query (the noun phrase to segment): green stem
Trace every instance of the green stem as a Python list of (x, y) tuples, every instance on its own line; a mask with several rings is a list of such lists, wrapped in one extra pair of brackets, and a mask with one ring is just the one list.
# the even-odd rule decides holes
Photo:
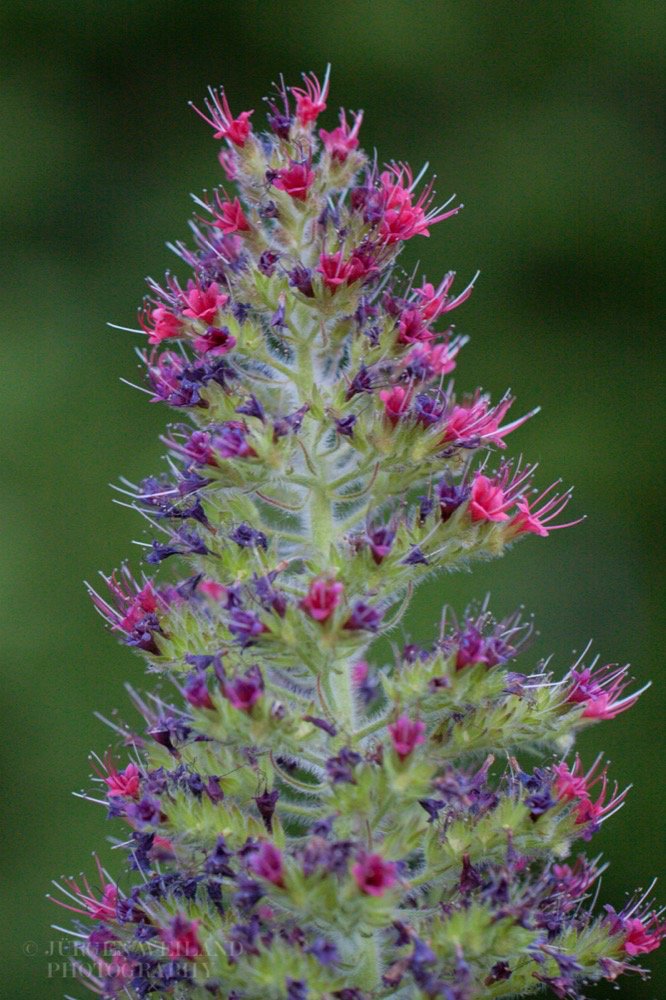
[(346, 660), (330, 669), (327, 680), (327, 686), (329, 694), (329, 700), (336, 720), (341, 727), (353, 731), (355, 716), (354, 706), (351, 683), (351, 673), (348, 662)]
[(328, 494), (325, 479), (312, 486), (310, 506), (310, 521), (313, 541), (316, 547), (327, 557), (334, 538), (334, 526), (332, 504)]
[(389, 716), (385, 715), (381, 715), (379, 718), (374, 720), (354, 733), (354, 738), (360, 740), (374, 732), (386, 726)]

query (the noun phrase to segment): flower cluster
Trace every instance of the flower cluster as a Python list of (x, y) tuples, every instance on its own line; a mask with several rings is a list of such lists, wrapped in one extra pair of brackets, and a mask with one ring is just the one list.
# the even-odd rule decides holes
[[(91, 596), (109, 628), (167, 682), (147, 694), (130, 688), (135, 721), (110, 723), (116, 746), (92, 761), (94, 786), (84, 797), (104, 805), (126, 852), (128, 873), (118, 882), (98, 863), (95, 877), (63, 880), (56, 901), (76, 915), (73, 936), (91, 960), (73, 964), (85, 985), (103, 997), (217, 997), (238, 1000), (348, 1000), (522, 996), (546, 986), (555, 997), (577, 998), (585, 980), (614, 979), (660, 943), (666, 922), (646, 899), (594, 916), (588, 903), (600, 869), (582, 856), (568, 863), (576, 839), (589, 840), (626, 798), (597, 761), (588, 769), (570, 751), (576, 733), (631, 708), (641, 691), (628, 692), (628, 668), (579, 659), (559, 681), (542, 664), (520, 673), (515, 662), (529, 644), (533, 624), (518, 613), (498, 620), (483, 603), (458, 618), (446, 608), (431, 644), (408, 643), (384, 666), (367, 659), (369, 644), (398, 625), (419, 582), (497, 555), (522, 538), (561, 529), (571, 490), (535, 486), (537, 467), (503, 457), (507, 437), (533, 414), (511, 415), (512, 396), (493, 401), (482, 389), (460, 395), (449, 378), (467, 339), (447, 324), (471, 294), (475, 278), (457, 286), (453, 270), (434, 282), (407, 280), (395, 263), (403, 247), (458, 213), (460, 205), (435, 203), (433, 187), (402, 162), (379, 167), (358, 145), (363, 114), (340, 111), (335, 128), (317, 127), (329, 99), (329, 74), (290, 88), (282, 82), (267, 100), (268, 124), (262, 132), (254, 111), (238, 110), (223, 91), (212, 90), (199, 114), (223, 143), (219, 158), (227, 183), (196, 201), (192, 246), (172, 246), (188, 274), (153, 282), (138, 315), (147, 393), (178, 413), (165, 435), (169, 472), (120, 487), (148, 526), (142, 572), (123, 565)], [(537, 749), (546, 762), (530, 772), (520, 762)]]

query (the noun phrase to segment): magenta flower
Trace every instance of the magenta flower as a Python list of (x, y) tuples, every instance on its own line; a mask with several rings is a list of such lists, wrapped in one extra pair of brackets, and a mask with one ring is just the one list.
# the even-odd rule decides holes
[(317, 621), (322, 622), (326, 621), (341, 602), (344, 589), (344, 585), (337, 581), (325, 578), (318, 578), (310, 582), (307, 595), (301, 602), (300, 606), (305, 610), (308, 615)]
[(227, 353), (233, 349), (236, 345), (236, 338), (232, 335), (227, 327), (218, 327), (210, 326), (203, 335), (198, 336), (194, 341), (193, 345), (195, 350), (200, 353), (209, 353), (215, 355), (222, 355)]
[(542, 502), (541, 508), (537, 510), (532, 510), (529, 501), (524, 497), (520, 498), (516, 504), (518, 512), (513, 518), (511, 523), (517, 533), (533, 532), (543, 537), (547, 536), (550, 531), (573, 526), (581, 522), (585, 517), (564, 524), (554, 525), (548, 524), (563, 511), (570, 501), (572, 493), (571, 488), (563, 494), (555, 494), (548, 500), (542, 503), (550, 492), (558, 485), (559, 481), (552, 484), (537, 498), (532, 503), (533, 508)]
[(204, 580), (199, 585), (198, 590), (213, 600), (218, 602), (227, 596), (227, 588), (215, 581), (209, 580)]
[(354, 121), (352, 127), (348, 125), (344, 109), (340, 109), (340, 125), (329, 132), (323, 129), (319, 129), (319, 136), (331, 158), (341, 163), (345, 163), (348, 157), (358, 146), (358, 136), (364, 113), (361, 111), (354, 115)]
[(580, 759), (577, 755), (572, 772), (565, 761), (553, 766), (553, 771), (556, 776), (555, 792), (559, 801), (569, 801), (576, 798), (588, 797), (587, 776), (580, 773), (581, 767)]
[(117, 886), (107, 878), (98, 858), (95, 855), (95, 859), (101, 888), (101, 898), (97, 898), (86, 877), (82, 875), (83, 883), (83, 890), (73, 878), (63, 879), (64, 887), (56, 883), (56, 887), (76, 905), (72, 905), (54, 897), (50, 897), (56, 904), (75, 913), (91, 917), (96, 920), (113, 920), (116, 916), (116, 908), (119, 897)]
[(224, 91), (219, 92), (210, 88), (209, 93), (211, 99), (205, 101), (208, 117), (193, 105), (193, 109), (215, 130), (214, 135), (216, 139), (225, 138), (239, 148), (243, 148), (249, 136), (251, 127), (249, 120), (254, 111), (241, 112), (236, 120), (232, 117)]
[(264, 682), (260, 668), (255, 664), (248, 669), (244, 674), (236, 677), (233, 681), (224, 683), (223, 688), (223, 693), (235, 708), (248, 712), (261, 696), (264, 689)]
[(420, 296), (422, 300), (420, 307), (425, 318), (429, 321), (433, 321), (441, 315), (451, 311), (466, 301), (472, 293), (474, 283), (478, 274), (463, 291), (456, 297), (449, 296), (448, 292), (455, 277), (455, 271), (449, 271), (436, 290), (431, 283), (424, 282), (422, 287), (416, 290), (416, 295)]
[(212, 225), (227, 235), (237, 232), (246, 232), (250, 230), (250, 225), (244, 213), (238, 197), (236, 197), (231, 201), (227, 200), (221, 201), (218, 194), (217, 201), (218, 208), (215, 214), (215, 220)]
[(284, 873), (282, 855), (278, 848), (271, 842), (263, 842), (257, 850), (250, 856), (249, 866), (256, 876), (263, 879), (279, 887), (284, 887)]
[(395, 386), (390, 389), (380, 390), (379, 397), (384, 404), (386, 416), (391, 423), (395, 425), (400, 419), (408, 411), (412, 395), (412, 388), (406, 389), (402, 386)]
[(454, 370), (456, 366), (455, 358), (460, 348), (460, 343), (451, 346), (447, 343), (433, 344), (429, 342), (422, 342), (417, 344), (404, 361), (405, 367), (411, 370), (422, 372), (424, 377), (429, 378), (433, 376), (447, 374)]
[(273, 181), (274, 186), (288, 194), (292, 199), (304, 202), (307, 197), (308, 191), (314, 181), (314, 174), (310, 167), (309, 161), (297, 162), (292, 161), (290, 166), (279, 171)]
[(416, 235), (430, 236), (428, 227), (458, 213), (461, 205), (444, 213), (443, 209), (450, 203), (428, 211), (432, 198), (432, 183), (423, 191), (414, 205), (412, 201), (412, 190), (415, 183), (410, 168), (404, 164), (391, 167), (380, 175), (385, 204), (385, 208), (379, 230), (381, 237), (388, 245), (409, 239)]
[(140, 321), (143, 328), (149, 335), (148, 344), (160, 344), (163, 340), (177, 338), (182, 335), (183, 327), (183, 321), (163, 306), (158, 306), (150, 311), (150, 319), (147, 324), (140, 315)]
[(359, 688), (364, 684), (368, 677), (369, 671), (369, 666), (366, 660), (360, 660), (352, 666), (351, 674), (352, 682), (355, 688)]
[(343, 261), (343, 252), (339, 251), (334, 254), (329, 255), (322, 253), (319, 259), (319, 264), (316, 270), (322, 274), (325, 286), (334, 292), (338, 286), (347, 282), (351, 274), (351, 268), (349, 263)]
[(595, 667), (579, 670), (572, 668), (567, 679), (572, 682), (566, 693), (566, 702), (585, 705), (582, 717), (601, 720), (612, 719), (634, 705), (647, 686), (625, 698), (620, 697), (630, 682), (626, 679), (629, 666), (619, 667), (612, 665)]
[(115, 608), (89, 587), (89, 592), (98, 611), (113, 629), (129, 633), (147, 616), (154, 614), (158, 606), (158, 599), (152, 583), (144, 580), (142, 584), (135, 580), (127, 566), (123, 565), (120, 571), (120, 579), (115, 571), (108, 577), (102, 577), (109, 589)]
[(184, 295), (186, 306), (182, 315), (208, 323), (212, 322), (218, 310), (222, 308), (228, 301), (228, 296), (221, 293), (217, 284), (213, 282), (204, 289), (196, 281), (188, 280), (187, 291)]
[(351, 871), (357, 885), (362, 893), (376, 897), (380, 897), (397, 882), (397, 867), (395, 863), (386, 861), (380, 854), (363, 855), (352, 867)]
[(184, 696), (188, 703), (197, 708), (213, 709), (214, 707), (207, 684), (205, 675), (203, 671), (199, 670), (189, 676), (184, 687), (183, 692)]
[[(618, 794), (618, 785), (616, 781), (609, 802), (605, 802), (608, 781), (606, 767), (601, 773), (597, 773), (601, 758), (601, 754), (584, 776), (580, 759), (577, 755), (572, 772), (564, 762), (552, 768), (556, 775), (555, 790), (558, 800), (567, 802), (577, 798), (576, 824), (596, 824), (616, 811), (622, 805), (629, 789)], [(601, 786), (598, 798), (593, 803), (590, 792), (601, 781)]]
[(290, 89), (296, 100), (296, 113), (299, 123), (304, 126), (312, 124), (326, 108), (326, 100), (329, 90), (330, 64), (327, 68), (323, 84), (320, 84), (317, 78), (314, 74), (307, 75), (303, 74), (305, 88), (290, 87)]
[(136, 764), (132, 762), (121, 772), (117, 770), (110, 751), (105, 754), (102, 764), (105, 773), (102, 773), (93, 763), (93, 767), (108, 786), (107, 795), (138, 800), (140, 794), (140, 773)]
[(630, 918), (624, 921), (624, 929), (626, 933), (622, 946), (626, 953), (632, 956), (648, 953), (658, 948), (662, 940), (666, 935), (666, 922), (659, 924), (659, 914), (653, 913), (647, 920), (636, 917)]
[(478, 393), (467, 403), (454, 406), (447, 417), (444, 442), (469, 439), (476, 437), (505, 449), (504, 436), (515, 430), (538, 411), (535, 410), (500, 428), (501, 422), (514, 400), (508, 393), (495, 407), (490, 407), (488, 398)]
[(430, 341), (434, 338), (434, 333), (429, 328), (420, 309), (416, 308), (412, 308), (404, 311), (401, 316), (399, 326), (399, 330), (398, 343), (404, 344), (415, 343), (426, 343)]
[(493, 483), (487, 476), (480, 474), (476, 476), (472, 486), (469, 507), (472, 520), (476, 522), (484, 520), (497, 522), (509, 520), (509, 515), (505, 512), (512, 502), (511, 498), (507, 499), (501, 486)]
[(469, 625), (460, 636), (459, 645), (456, 654), (456, 670), (460, 670), (471, 664), (483, 663), (489, 665), (489, 653), (483, 636), (478, 629), (471, 625)]
[(170, 923), (168, 927), (160, 932), (161, 939), (167, 944), (169, 959), (184, 959), (193, 960), (203, 954), (203, 949), (198, 937), (197, 931), (200, 924), (198, 920), (190, 921), (178, 914)]
[(395, 722), (387, 727), (391, 736), (393, 746), (400, 760), (404, 760), (412, 753), (416, 746), (425, 743), (425, 735), (426, 727), (423, 722), (411, 719), (406, 715), (401, 715)]

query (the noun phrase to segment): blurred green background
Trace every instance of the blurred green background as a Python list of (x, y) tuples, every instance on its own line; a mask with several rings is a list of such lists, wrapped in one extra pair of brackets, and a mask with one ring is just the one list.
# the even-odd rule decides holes
[[(664, 872), (664, 634), (660, 606), (662, 362), (656, 312), (660, 276), (659, 123), (664, 15), (658, 2), (464, 2), (228, 2), (137, 0), (5, 0), (0, 17), (3, 46), (0, 185), (5, 309), (2, 338), (4, 511), (3, 622), (4, 871), (1, 993), (8, 997), (83, 997), (84, 991), (46, 967), (50, 922), (67, 918), (44, 899), (51, 878), (90, 867), (93, 848), (108, 858), (103, 810), (70, 797), (88, 781), (87, 752), (107, 746), (110, 734), (91, 714), (126, 705), (123, 682), (141, 683), (140, 663), (104, 633), (80, 581), (119, 564), (143, 529), (134, 514), (112, 504), (107, 481), (142, 476), (160, 469), (159, 433), (169, 415), (118, 381), (135, 377), (134, 337), (105, 328), (106, 321), (132, 326), (147, 272), (159, 277), (172, 262), (164, 242), (187, 236), (188, 194), (219, 182), (215, 141), (186, 103), (201, 101), (207, 85), (224, 83), (235, 111), (256, 106), (281, 71), (295, 84), (301, 71), (333, 67), (333, 87), (325, 124), (331, 128), (339, 105), (366, 109), (362, 144), (382, 159), (429, 160), (443, 201), (455, 190), (467, 209), (410, 246), (405, 265), (419, 260), (431, 281), (455, 267), (462, 288), (478, 267), (482, 273), (472, 300), (455, 315), (459, 331), (472, 335), (457, 372), (460, 387), (516, 392), (518, 413), (541, 404), (544, 412), (511, 438), (511, 449), (541, 463), (544, 486), (558, 476), (577, 487), (571, 515), (589, 515), (577, 528), (521, 545), (504, 560), (429, 586), (416, 601), (405, 631), (415, 640), (430, 638), (433, 607), (448, 601), (458, 608), (491, 590), (493, 607), (501, 614), (524, 602), (536, 615), (541, 635), (525, 660), (525, 670), (551, 650), (559, 672), (592, 636), (603, 661), (633, 662), (638, 684), (653, 677), (654, 685), (632, 712), (593, 730), (580, 745), (586, 763), (602, 748), (621, 786), (634, 782), (627, 805), (589, 846), (612, 860), (600, 898), (621, 908), (626, 892)], [(652, 981), (624, 980), (622, 996), (655, 1000), (666, 995), (665, 955), (651, 957)]]

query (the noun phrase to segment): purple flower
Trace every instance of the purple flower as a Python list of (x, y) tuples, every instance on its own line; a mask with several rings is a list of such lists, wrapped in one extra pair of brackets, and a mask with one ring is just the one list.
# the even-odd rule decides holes
[(202, 670), (197, 670), (188, 676), (184, 689), (184, 694), (187, 701), (196, 708), (202, 708), (213, 709), (214, 707), (208, 688), (205, 674)]
[(379, 565), (390, 552), (395, 538), (395, 531), (388, 527), (382, 526), (368, 533), (367, 539), (375, 564)]
[(262, 532), (254, 529), (245, 523), (242, 523), (228, 535), (229, 539), (241, 547), (255, 547), (267, 550), (267, 536)]
[(275, 812), (276, 804), (279, 797), (279, 791), (275, 790), (271, 792), (266, 788), (262, 794), (253, 797), (268, 832), (272, 832), (272, 819)]
[(244, 674), (237, 677), (231, 682), (226, 682), (223, 686), (223, 692), (234, 707), (246, 711), (250, 711), (253, 705), (257, 702), (264, 690), (263, 676), (259, 667), (255, 664), (248, 669)]
[(295, 288), (303, 295), (308, 298), (314, 298), (314, 290), (312, 284), (312, 272), (308, 269), (298, 262), (288, 274), (289, 285)]
[(254, 612), (245, 611), (241, 608), (234, 607), (231, 616), (228, 627), (231, 632), (243, 646), (250, 645), (259, 635), (268, 630)]
[(235, 873), (228, 863), (233, 858), (233, 852), (228, 851), (225, 839), (223, 835), (219, 835), (214, 849), (207, 858), (204, 864), (204, 870), (207, 874), (216, 875), (223, 875), (231, 878), (235, 878)]
[(326, 770), (333, 783), (345, 782), (354, 783), (353, 768), (362, 760), (361, 755), (345, 746), (336, 757), (330, 758), (326, 761)]
[(343, 626), (344, 629), (352, 631), (363, 630), (373, 632), (377, 631), (382, 619), (382, 614), (377, 608), (367, 605), (363, 602), (359, 602), (354, 605), (351, 614)]
[(254, 455), (254, 451), (247, 442), (247, 429), (245, 425), (237, 421), (229, 421), (214, 433), (211, 444), (216, 454), (221, 458), (241, 458)]
[(305, 950), (316, 958), (325, 967), (329, 967), (340, 960), (338, 950), (335, 944), (323, 938), (319, 937)]
[(264, 842), (259, 847), (250, 857), (249, 866), (256, 876), (269, 882), (278, 887), (284, 887), (282, 854), (271, 842)]
[(310, 991), (305, 980), (295, 980), (288, 976), (285, 978), (285, 984), (287, 988), (286, 1000), (307, 1000), (307, 998), (310, 994)]

